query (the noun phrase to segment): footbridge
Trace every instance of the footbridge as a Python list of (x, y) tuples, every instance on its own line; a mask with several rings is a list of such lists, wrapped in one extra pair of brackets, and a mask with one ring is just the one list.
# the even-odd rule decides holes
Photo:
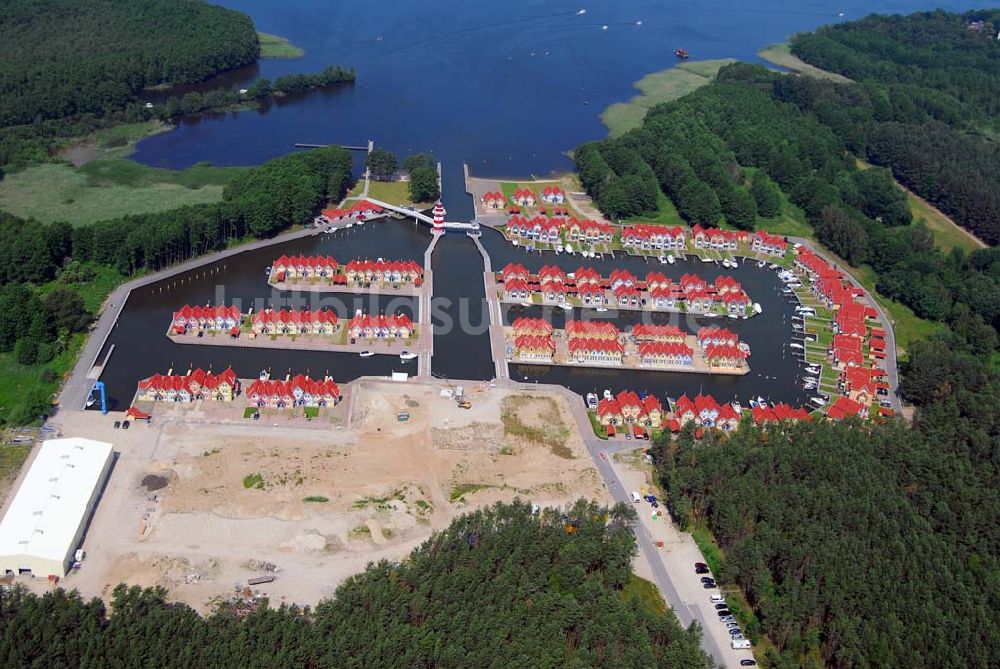
[[(385, 209), (396, 212), (405, 216), (414, 218), (433, 227), (434, 221), (432, 217), (417, 210), (410, 208), (391, 204), (368, 196), (366, 200)], [(466, 232), (479, 231), (479, 223), (450, 222), (446, 221), (441, 226), (446, 230), (452, 230)]]

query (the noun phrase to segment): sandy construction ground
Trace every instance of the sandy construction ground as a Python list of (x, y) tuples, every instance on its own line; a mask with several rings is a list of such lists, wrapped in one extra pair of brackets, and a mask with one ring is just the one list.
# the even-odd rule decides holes
[[(123, 431), (110, 428), (114, 418), (93, 412), (63, 414), (59, 417), (63, 434), (112, 441), (119, 456), (85, 541), (87, 557), (82, 569), (61, 583), (87, 596), (108, 596), (114, 584), (164, 585), (173, 597), (203, 611), (273, 565), (277, 579), (258, 588), (275, 602), (311, 604), (331, 594), (343, 579), (379, 559), (399, 560), (464, 510), (518, 497), (543, 505), (561, 504), (583, 496), (609, 501), (563, 399), (488, 388), (466, 391), (474, 408), (463, 410), (434, 387), (411, 384), (367, 383), (356, 388), (348, 425), (323, 430), (253, 424), (225, 424), (164, 419)], [(37, 578), (30, 586), (38, 591), (49, 586)], [(396, 421), (401, 410), (411, 414), (407, 422)]]

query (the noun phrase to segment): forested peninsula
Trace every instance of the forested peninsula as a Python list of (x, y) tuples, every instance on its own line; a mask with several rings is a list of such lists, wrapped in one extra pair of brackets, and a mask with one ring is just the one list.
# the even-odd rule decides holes
[[(0, 663), (4, 666), (91, 666), (210, 667), (414, 667), (461, 668), (560, 667), (697, 669), (711, 666), (699, 646), (700, 630), (683, 630), (673, 616), (652, 612), (623, 594), (636, 548), (630, 526), (636, 512), (622, 504), (610, 509), (582, 500), (566, 510), (546, 509), (537, 517), (525, 502), (500, 505), (463, 515), (416, 550), (402, 563), (379, 562), (341, 584), (332, 599), (321, 602), (314, 610), (291, 607), (262, 608), (242, 618), (226, 608), (205, 619), (184, 605), (167, 603), (165, 591), (117, 587), (109, 614), (100, 600), (84, 601), (61, 590), (38, 597), (19, 590), (0, 593)], [(572, 521), (574, 532), (564, 529)]]
[(199, 0), (13, 0), (0, 4), (0, 41), (4, 57), (0, 61), (0, 169), (13, 170), (47, 159), (54, 145), (109, 127), (208, 111), (223, 111), (275, 97), (355, 80), (354, 70), (332, 65), (315, 74), (297, 74), (256, 81), (245, 96), (235, 89), (219, 88), (203, 92), (178, 93), (161, 104), (145, 104), (138, 98), (145, 88), (166, 88), (205, 81), (223, 72), (255, 63), (261, 55), (261, 45), (250, 16)]
[(937, 334), (913, 338), (903, 356), (901, 395), (916, 408), (912, 422), (815, 422), (764, 430), (746, 424), (732, 436), (659, 438), (653, 451), (672, 515), (684, 528), (710, 532), (720, 549), (718, 574), (743, 592), (752, 608), (744, 627), (763, 651), (765, 662), (774, 667), (827, 666), (992, 666), (1000, 643), (1000, 495), (1000, 372), (1000, 252), (996, 249), (938, 251), (932, 231), (914, 219), (893, 176), (992, 244), (1000, 240), (1000, 154), (996, 141), (1000, 13), (976, 12), (960, 15), (935, 12), (904, 17), (872, 17), (795, 37), (792, 51), (803, 60), (852, 78), (848, 83), (778, 73), (742, 63), (723, 68), (715, 81), (679, 100), (651, 108), (642, 126), (617, 138), (584, 144), (574, 154), (582, 183), (605, 212), (621, 218), (663, 216), (665, 199), (686, 222), (751, 229), (789, 226), (777, 214), (793, 210), (805, 224), (796, 234), (814, 237), (846, 261), (885, 298), (892, 298), (937, 327)]

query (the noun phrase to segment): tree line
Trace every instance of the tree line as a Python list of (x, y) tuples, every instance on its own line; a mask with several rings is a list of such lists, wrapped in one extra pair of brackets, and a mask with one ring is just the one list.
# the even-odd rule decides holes
[(185, 605), (168, 603), (163, 589), (115, 588), (110, 613), (99, 599), (88, 601), (59, 589), (38, 597), (20, 589), (0, 593), (0, 663), (5, 666), (308, 667), (489, 667), (704, 668), (711, 665), (699, 647), (700, 629), (683, 630), (671, 613), (657, 614), (622, 596), (636, 548), (629, 526), (636, 513), (624, 504), (609, 508), (581, 500), (563, 511), (549, 508), (536, 517), (526, 503), (499, 504), (460, 517), (397, 564), (383, 560), (339, 585), (333, 597), (310, 609), (264, 607), (241, 619), (226, 606), (204, 619)]

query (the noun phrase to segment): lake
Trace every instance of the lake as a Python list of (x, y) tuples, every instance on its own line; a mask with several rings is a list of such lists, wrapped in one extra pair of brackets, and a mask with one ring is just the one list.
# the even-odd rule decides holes
[(317, 70), (330, 63), (356, 67), (358, 82), (263, 109), (184, 120), (176, 130), (143, 140), (133, 158), (148, 165), (182, 168), (203, 160), (219, 165), (252, 165), (291, 151), (295, 142), (361, 144), (370, 139), (400, 155), (430, 150), (444, 163), (444, 201), (452, 221), (472, 218), (472, 207), (462, 185), (462, 162), (467, 162), (474, 174), (485, 176), (541, 175), (572, 168), (565, 152), (582, 142), (607, 134), (598, 117), (606, 106), (636, 94), (631, 84), (646, 74), (675, 65), (674, 48), (687, 47), (693, 59), (726, 58), (757, 61), (757, 49), (825, 23), (859, 18), (872, 12), (901, 13), (937, 8), (963, 10), (973, 5), (953, 0), (846, 0), (835, 2), (788, 0), (749, 3), (732, 0), (678, 1), (646, 0), (588, 3), (584, 0), (511, 0), (501, 3), (472, 0), (341, 2), (313, 0), (226, 0), (218, 3), (250, 14), (259, 30), (285, 36), (307, 52), (301, 60), (270, 61), (222, 76), (219, 83), (243, 86), (254, 78)]

